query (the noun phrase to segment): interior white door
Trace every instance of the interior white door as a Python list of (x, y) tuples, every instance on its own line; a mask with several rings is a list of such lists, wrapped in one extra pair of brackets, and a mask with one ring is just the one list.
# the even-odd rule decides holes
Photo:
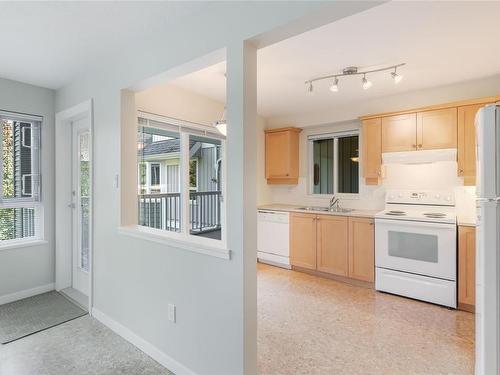
[(71, 205), (73, 209), (72, 232), (72, 280), (73, 288), (88, 296), (89, 292), (89, 239), (90, 218), (89, 214), (90, 206), (90, 137), (89, 121), (87, 117), (73, 122), (72, 135), (72, 201)]

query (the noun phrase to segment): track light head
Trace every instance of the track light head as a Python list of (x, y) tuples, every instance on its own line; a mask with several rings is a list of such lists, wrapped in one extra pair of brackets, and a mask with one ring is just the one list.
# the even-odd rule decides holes
[(394, 72), (391, 72), (391, 76), (393, 79), (395, 84), (398, 84), (403, 78), (404, 77), (396, 72), (397, 68), (394, 68)]
[(308, 94), (311, 95), (314, 93), (314, 90), (312, 82), (309, 82), (308, 88), (307, 91)]
[(368, 90), (372, 85), (372, 82), (367, 80), (366, 75), (365, 73), (363, 76), (362, 82), (362, 86), (364, 90)]
[(333, 84), (330, 87), (330, 91), (333, 92), (338, 92), (339, 89), (338, 86), (339, 79), (336, 77), (335, 76)]

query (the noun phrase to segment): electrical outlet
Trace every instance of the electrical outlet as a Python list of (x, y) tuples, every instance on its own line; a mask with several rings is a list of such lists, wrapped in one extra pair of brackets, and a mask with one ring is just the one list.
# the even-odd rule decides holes
[(168, 307), (168, 317), (169, 321), (173, 322), (174, 324), (176, 321), (176, 306), (173, 304), (169, 304)]

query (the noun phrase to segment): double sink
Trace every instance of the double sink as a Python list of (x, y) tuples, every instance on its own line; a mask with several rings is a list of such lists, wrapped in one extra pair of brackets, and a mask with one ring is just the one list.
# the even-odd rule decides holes
[(353, 211), (352, 209), (337, 207), (335, 207), (331, 209), (327, 207), (313, 206), (308, 206), (306, 207), (301, 207), (297, 208), (298, 210), (311, 211), (331, 212), (334, 213), (347, 213)]

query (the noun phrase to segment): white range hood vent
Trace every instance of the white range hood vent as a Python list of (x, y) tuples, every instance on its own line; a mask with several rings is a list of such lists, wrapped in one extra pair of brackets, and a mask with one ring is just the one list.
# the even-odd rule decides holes
[(426, 164), (445, 161), (457, 161), (457, 149), (440, 149), (436, 150), (426, 150), (416, 151), (396, 152), (382, 153), (382, 161), (384, 165), (391, 164)]

